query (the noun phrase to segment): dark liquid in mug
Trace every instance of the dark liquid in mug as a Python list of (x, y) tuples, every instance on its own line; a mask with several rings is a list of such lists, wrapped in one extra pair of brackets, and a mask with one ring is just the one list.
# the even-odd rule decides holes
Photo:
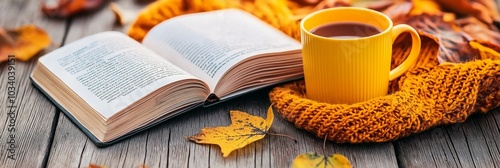
[(377, 34), (381, 32), (381, 30), (376, 27), (367, 24), (356, 22), (334, 22), (332, 23), (328, 23), (317, 27), (311, 30), (310, 32), (317, 35), (329, 38), (334, 38), (347, 39), (363, 37), (371, 36)]

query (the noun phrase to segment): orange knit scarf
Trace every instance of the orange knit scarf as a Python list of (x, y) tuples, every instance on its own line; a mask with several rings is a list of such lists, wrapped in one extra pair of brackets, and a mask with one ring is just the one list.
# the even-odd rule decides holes
[[(471, 114), (475, 112), (486, 112), (500, 105), (500, 58), (498, 52), (492, 51), (481, 53), (481, 60), (458, 64), (445, 64), (439, 65), (436, 56), (439, 49), (435, 41), (427, 37), (422, 37), (422, 51), (417, 64), (406, 74), (399, 79), (391, 82), (389, 95), (350, 105), (320, 103), (306, 98), (304, 82), (298, 81), (276, 87), (270, 93), (270, 99), (283, 117), (292, 122), (298, 127), (314, 133), (319, 137), (327, 136), (328, 139), (337, 142), (359, 143), (364, 142), (384, 142), (426, 130), (434, 126), (462, 122)], [(177, 0), (161, 0), (150, 5), (139, 16), (129, 31), (129, 35), (140, 42), (151, 28), (162, 21), (178, 15), (195, 12), (199, 12), (234, 7), (246, 10), (296, 39), (300, 39), (298, 20), (293, 17), (304, 13), (302, 8), (285, 0), (257, 0), (253, 1), (245, 0), (240, 1), (204, 0), (193, 0), (189, 1)], [(393, 47), (393, 54), (392, 69), (404, 60), (407, 54), (409, 45), (402, 43)]]

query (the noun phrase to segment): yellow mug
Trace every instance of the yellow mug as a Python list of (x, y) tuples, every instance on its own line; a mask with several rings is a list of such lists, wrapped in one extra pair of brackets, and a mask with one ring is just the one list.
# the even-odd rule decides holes
[[(404, 73), (410, 67), (415, 63), (420, 52), (421, 42), (418, 33), (410, 26), (403, 24), (397, 25), (393, 27), (393, 23), (390, 18), (379, 12), (368, 9), (356, 7), (338, 7), (316, 11), (306, 16), (300, 23), (303, 61), (306, 90), (307, 97), (317, 101), (338, 104), (350, 104), (368, 100), (377, 97), (387, 95), (388, 89), (389, 81), (395, 79)], [(347, 38), (324, 37), (310, 32), (312, 30), (324, 25), (343, 22), (360, 23), (372, 26), (378, 28), (380, 32), (371, 36)], [(408, 31), (412, 38), (412, 47), (409, 55), (405, 61), (393, 70), (390, 70), (392, 54), (392, 45), (394, 41), (400, 34)]]

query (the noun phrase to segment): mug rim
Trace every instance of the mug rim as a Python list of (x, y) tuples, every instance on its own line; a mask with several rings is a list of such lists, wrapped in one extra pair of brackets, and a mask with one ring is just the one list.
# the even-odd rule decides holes
[[(308, 34), (310, 36), (314, 36), (314, 37), (323, 39), (328, 40), (350, 41), (366, 39), (377, 37), (389, 32), (392, 28), (393, 27), (393, 23), (391, 19), (386, 15), (378, 11), (373, 10), (371, 9), (359, 7), (332, 7), (334, 8), (323, 9), (313, 12), (309, 14), (302, 19), (300, 23), (300, 28), (303, 32)], [(355, 10), (368, 12), (376, 14), (383, 17), (383, 18), (387, 20), (389, 25), (388, 24), (387, 28), (380, 32), (376, 34), (368, 36), (363, 37), (351, 38), (347, 39), (339, 38), (326, 37), (314, 34), (307, 30), (306, 30), (304, 25), (306, 21), (315, 16), (321, 13), (333, 11), (335, 11), (336, 10)]]

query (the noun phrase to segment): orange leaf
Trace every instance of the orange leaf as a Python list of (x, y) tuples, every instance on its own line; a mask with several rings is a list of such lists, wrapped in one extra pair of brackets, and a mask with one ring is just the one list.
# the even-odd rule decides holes
[(49, 4), (47, 3), (43, 4), (41, 9), (44, 14), (50, 17), (63, 18), (71, 17), (71, 16), (82, 13), (94, 11), (100, 8), (105, 4), (106, 0), (60, 0), (55, 4)]
[(5, 61), (8, 54), (14, 54), (17, 59), (23, 61), (27, 61), (43, 49), (49, 46), (51, 41), (49, 36), (43, 29), (39, 28), (34, 25), (26, 25), (17, 28), (13, 30), (6, 30), (0, 27), (0, 62)]
[(420, 15), (424, 13), (429, 14), (440, 14), (442, 13), (440, 7), (437, 3), (436, 1), (428, 0), (413, 0), (412, 3), (413, 3), (413, 7), (410, 13), (410, 15)]
[(242, 148), (251, 143), (264, 138), (272, 124), (274, 117), (272, 106), (270, 106), (268, 110), (267, 117), (266, 119), (257, 116), (253, 116), (241, 111), (233, 110), (230, 113), (232, 124), (225, 127), (220, 127), (204, 128), (200, 131), (202, 132), (187, 138), (197, 143), (208, 144), (216, 144), (220, 146), (224, 157), (227, 157), (234, 150)]

